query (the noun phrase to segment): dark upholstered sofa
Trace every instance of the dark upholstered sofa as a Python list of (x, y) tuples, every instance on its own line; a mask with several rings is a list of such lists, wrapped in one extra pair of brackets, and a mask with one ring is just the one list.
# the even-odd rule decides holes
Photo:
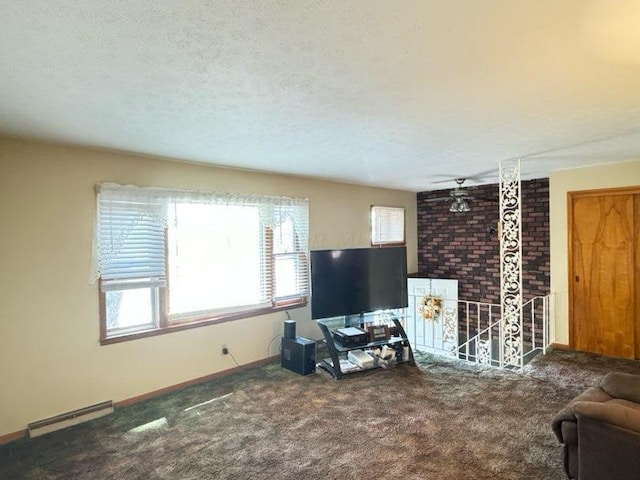
[(636, 375), (612, 372), (606, 375), (598, 386), (591, 387), (575, 398), (557, 414), (551, 427), (564, 449), (564, 468), (569, 478), (583, 480), (640, 480), (640, 375)]

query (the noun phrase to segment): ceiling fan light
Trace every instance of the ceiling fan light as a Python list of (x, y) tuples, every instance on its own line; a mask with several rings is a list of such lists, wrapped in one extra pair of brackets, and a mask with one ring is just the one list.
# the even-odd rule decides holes
[(451, 205), (449, 211), (453, 213), (469, 212), (471, 210), (469, 204), (466, 199), (462, 198), (456, 198)]

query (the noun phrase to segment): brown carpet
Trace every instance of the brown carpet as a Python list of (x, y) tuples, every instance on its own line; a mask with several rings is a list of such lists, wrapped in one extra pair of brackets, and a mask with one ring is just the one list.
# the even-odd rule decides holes
[(418, 367), (404, 365), (391, 370), (377, 370), (335, 381), (323, 372), (303, 377), (271, 364), (118, 410), (114, 415), (32, 440), (24, 440), (0, 447), (0, 479), (437, 479), (441, 480), (488, 479), (564, 479), (560, 449), (549, 427), (554, 414), (573, 397), (612, 370), (640, 373), (639, 363), (558, 350), (546, 356), (538, 355), (522, 374), (464, 365), (458, 361), (420, 355)]

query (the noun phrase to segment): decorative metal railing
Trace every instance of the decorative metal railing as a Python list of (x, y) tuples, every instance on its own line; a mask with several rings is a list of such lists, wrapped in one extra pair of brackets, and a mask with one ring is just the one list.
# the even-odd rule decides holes
[[(549, 331), (552, 296), (534, 296), (522, 306), (522, 312), (515, 312), (523, 320), (521, 331), (523, 347), (518, 358), (511, 357), (509, 361), (505, 361), (503, 350), (505, 335), (505, 324), (501, 317), (501, 305), (463, 300), (453, 301), (458, 306), (444, 309), (441, 317), (438, 321), (428, 320), (420, 316), (408, 314), (406, 330), (414, 351), (450, 356), (473, 363), (503, 368), (513, 369), (515, 364), (523, 368), (537, 353), (545, 353), (550, 343)], [(443, 304), (447, 305), (453, 303), (444, 299)]]
[(460, 301), (458, 305), (462, 308), (461, 315), (461, 325), (465, 341), (461, 342), (455, 353), (457, 357), (467, 361), (485, 365), (500, 366), (499, 356), (500, 348), (499, 343), (501, 336), (501, 328), (500, 305), (466, 301)]
[(523, 351), (523, 367), (527, 362), (527, 356), (532, 358), (532, 354), (540, 352), (545, 354), (550, 344), (550, 329), (551, 313), (553, 309), (552, 303), (553, 299), (551, 295), (533, 297), (523, 305), (522, 310), (524, 337), (530, 339), (529, 349)]

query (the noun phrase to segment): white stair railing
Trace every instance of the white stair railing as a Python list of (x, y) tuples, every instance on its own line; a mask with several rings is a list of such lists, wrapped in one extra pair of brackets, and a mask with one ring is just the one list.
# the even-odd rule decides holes
[[(503, 368), (512, 368), (512, 364), (505, 363), (501, 354), (502, 329), (504, 325), (500, 316), (501, 305), (480, 302), (457, 300), (457, 308), (447, 309), (438, 323), (415, 316), (409, 315), (408, 336), (414, 350), (455, 357), (473, 363)], [(523, 346), (519, 363), (523, 368), (537, 353), (545, 353), (550, 343), (549, 331), (552, 296), (534, 296), (522, 306), (523, 324), (522, 328)], [(441, 331), (440, 335), (432, 335), (435, 330)]]
[(499, 366), (499, 358), (494, 358), (499, 351), (500, 327), (500, 317), (491, 322), (487, 327), (481, 330), (475, 335), (468, 340), (458, 346), (457, 353), (458, 358), (474, 363), (486, 365)]
[[(521, 315), (523, 320), (522, 331), (522, 344), (521, 357), (517, 363), (521, 366), (520, 371), (537, 353), (545, 353), (550, 343), (549, 332), (551, 305), (551, 295), (534, 297), (523, 304)], [(504, 362), (504, 356), (500, 355), (501, 342), (504, 325), (500, 318), (494, 319), (490, 317), (490, 324), (461, 344), (458, 348), (457, 356), (462, 359), (479, 364), (495, 366), (501, 368), (508, 368), (513, 366), (513, 359), (509, 362)], [(478, 302), (464, 302), (471, 305), (475, 304), (479, 306)]]
[(533, 297), (524, 304), (522, 308), (523, 312), (522, 316), (523, 320), (523, 332), (525, 339), (530, 339), (530, 345), (525, 340), (525, 346), (530, 348), (523, 348), (522, 359), (523, 366), (538, 353), (546, 354), (547, 349), (550, 344), (549, 333), (551, 314), (552, 295)]

